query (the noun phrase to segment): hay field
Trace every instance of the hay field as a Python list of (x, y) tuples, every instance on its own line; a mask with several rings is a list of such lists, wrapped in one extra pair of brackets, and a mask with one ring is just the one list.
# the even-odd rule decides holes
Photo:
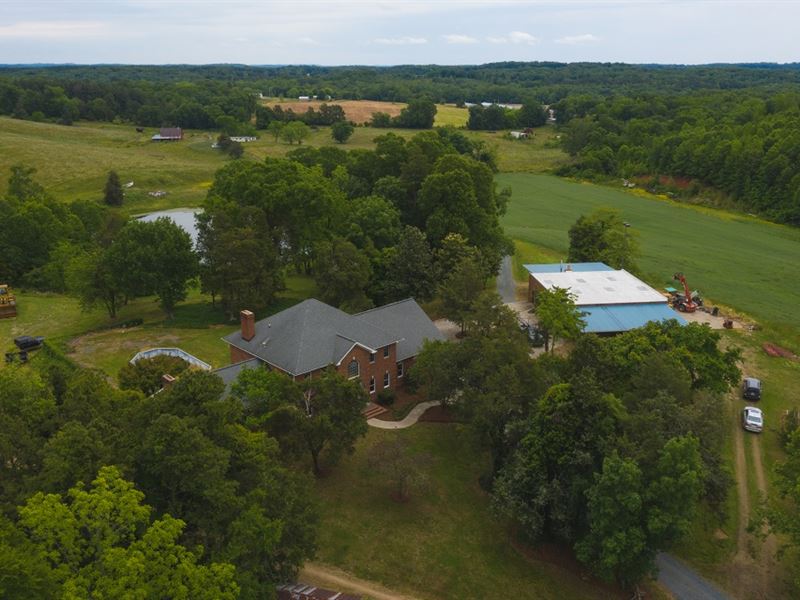
[[(340, 105), (343, 109), (347, 119), (358, 124), (370, 123), (373, 113), (382, 112), (394, 117), (399, 115), (407, 103), (364, 100), (333, 100), (324, 102), (319, 100), (306, 101), (279, 99), (266, 99), (261, 102), (267, 106), (280, 106), (285, 110), (290, 108), (296, 113), (303, 113), (309, 108), (318, 110), (322, 103)], [(434, 125), (439, 126), (451, 125), (458, 127), (466, 126), (468, 112), (466, 108), (459, 108), (453, 105), (446, 105), (438, 104)]]

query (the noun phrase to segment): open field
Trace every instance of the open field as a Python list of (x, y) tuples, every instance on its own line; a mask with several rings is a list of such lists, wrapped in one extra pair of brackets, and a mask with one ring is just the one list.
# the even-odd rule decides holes
[[(547, 126), (536, 129), (532, 138), (524, 140), (512, 139), (506, 131), (490, 132), (465, 131), (466, 134), (474, 139), (483, 140), (496, 151), (498, 168), (501, 173), (537, 173), (548, 172), (570, 161), (569, 157), (557, 145), (555, 128)], [(499, 180), (501, 187), (508, 184)]]
[[(318, 561), (334, 565), (361, 578), (381, 583), (394, 590), (422, 599), (455, 598), (481, 600), (498, 600), (512, 597), (568, 600), (574, 598), (622, 598), (613, 590), (553, 563), (524, 556), (515, 550), (503, 525), (490, 517), (489, 497), (479, 487), (478, 478), (487, 463), (487, 456), (473, 446), (469, 433), (455, 425), (421, 423), (400, 433), (371, 429), (367, 437), (360, 441), (355, 454), (346, 458), (325, 478), (317, 482), (322, 514)], [(400, 504), (391, 499), (389, 486), (366, 464), (370, 446), (392, 436), (403, 436), (410, 440), (414, 452), (427, 453), (432, 463), (426, 468), (431, 480), (432, 490)]]
[[(342, 107), (348, 120), (358, 124), (370, 123), (373, 113), (378, 112), (386, 113), (392, 117), (398, 116), (407, 103), (366, 100), (333, 100), (327, 101), (315, 100), (307, 101), (279, 99), (263, 99), (262, 104), (266, 106), (280, 106), (285, 110), (290, 108), (296, 113), (305, 112), (309, 107), (317, 111), (322, 104), (337, 105)], [(434, 125), (439, 126), (450, 125), (458, 127), (465, 126), (469, 115), (467, 108), (459, 108), (453, 105), (437, 104), (437, 112)]]
[(579, 216), (602, 206), (617, 208), (640, 236), (642, 257), (639, 263), (647, 279), (658, 288), (671, 282), (672, 273), (684, 271), (690, 285), (715, 302), (722, 303), (784, 331), (790, 330), (795, 349), (800, 349), (800, 313), (797, 302), (800, 285), (796, 280), (800, 261), (800, 230), (730, 213), (700, 209), (670, 201), (645, 197), (601, 186), (577, 183), (547, 175), (509, 174), (498, 176), (498, 184), (513, 188), (513, 195), (503, 225), (508, 235), (514, 239), (544, 247), (566, 257), (568, 246), (567, 230)]

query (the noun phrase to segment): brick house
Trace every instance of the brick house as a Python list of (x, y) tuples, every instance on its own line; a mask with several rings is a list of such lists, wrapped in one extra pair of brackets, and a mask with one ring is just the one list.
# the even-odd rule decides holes
[(414, 300), (408, 299), (352, 315), (314, 299), (308, 299), (290, 308), (256, 322), (255, 315), (249, 310), (241, 311), (241, 329), (223, 338), (230, 348), (231, 365), (216, 371), (227, 384), (233, 381), (242, 369), (262, 366), (282, 372), (294, 379), (302, 379), (318, 375), (331, 365), (346, 378), (359, 379), (372, 400), (381, 389), (395, 389), (403, 384), (403, 378), (413, 363), (425, 340), (444, 340), (443, 336)]

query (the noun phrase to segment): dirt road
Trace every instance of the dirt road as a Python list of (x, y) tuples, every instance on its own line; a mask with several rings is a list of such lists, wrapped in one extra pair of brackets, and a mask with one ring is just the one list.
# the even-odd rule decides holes
[(314, 563), (306, 563), (300, 572), (298, 580), (338, 591), (349, 592), (363, 595), (365, 600), (421, 600), (418, 598), (391, 591), (378, 584), (357, 578), (343, 571), (330, 567)]
[[(775, 581), (777, 542), (774, 536), (769, 535), (762, 539), (747, 530), (751, 519), (758, 504), (767, 493), (767, 484), (761, 450), (761, 435), (745, 432), (740, 423), (740, 414), (744, 405), (736, 392), (729, 394), (734, 408), (732, 424), (734, 429), (735, 474), (738, 504), (737, 552), (730, 565), (730, 577), (736, 597), (749, 600), (772, 598)], [(760, 497), (752, 498), (749, 489), (749, 481), (748, 464), (752, 465), (752, 474)], [(749, 445), (751, 453), (746, 452)]]

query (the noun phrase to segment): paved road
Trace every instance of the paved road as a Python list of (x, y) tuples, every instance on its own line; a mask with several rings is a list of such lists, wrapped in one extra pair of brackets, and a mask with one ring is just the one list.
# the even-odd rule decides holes
[(497, 277), (497, 291), (504, 303), (510, 303), (516, 301), (516, 284), (513, 277), (512, 262), (511, 256), (505, 256), (502, 260), (499, 273)]
[(703, 577), (691, 569), (680, 560), (666, 553), (660, 553), (656, 558), (659, 574), (658, 579), (659, 583), (672, 593), (677, 600), (732, 600), (729, 596)]

